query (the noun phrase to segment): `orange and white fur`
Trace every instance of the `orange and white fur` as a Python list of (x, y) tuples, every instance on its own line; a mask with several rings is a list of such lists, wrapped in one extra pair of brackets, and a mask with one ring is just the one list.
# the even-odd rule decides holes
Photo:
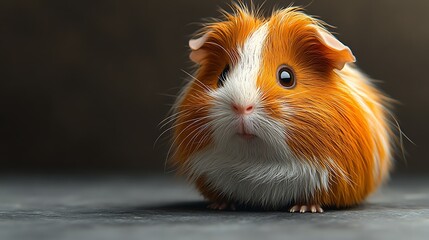
[(173, 141), (175, 166), (194, 183), (204, 197), (213, 202), (210, 207), (217, 209), (234, 208), (234, 204), (267, 209), (282, 209), (289, 206), (290, 212), (322, 212), (324, 207), (346, 207), (358, 204), (377, 188), (387, 176), (391, 166), (391, 132), (388, 120), (387, 98), (380, 93), (366, 76), (354, 66), (355, 58), (350, 50), (325, 29), (320, 21), (305, 14), (299, 8), (291, 7), (276, 11), (269, 17), (264, 17), (254, 11), (241, 6), (235, 6), (233, 13), (224, 13), (224, 18), (205, 25), (199, 34), (188, 43), (191, 49), (190, 58), (198, 68), (177, 99), (174, 109)]

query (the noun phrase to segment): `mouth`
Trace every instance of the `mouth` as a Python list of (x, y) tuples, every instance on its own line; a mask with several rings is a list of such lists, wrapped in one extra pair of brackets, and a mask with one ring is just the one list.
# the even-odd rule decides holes
[(248, 129), (246, 129), (245, 123), (242, 118), (238, 127), (237, 135), (241, 138), (247, 140), (255, 139), (256, 135), (249, 132)]

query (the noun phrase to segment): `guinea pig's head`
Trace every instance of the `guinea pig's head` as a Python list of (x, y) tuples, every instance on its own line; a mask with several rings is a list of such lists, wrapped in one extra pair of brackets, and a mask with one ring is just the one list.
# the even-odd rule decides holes
[(237, 7), (232, 15), (225, 13), (225, 19), (207, 24), (195, 38), (189, 41), (191, 60), (197, 65), (197, 70), (177, 100), (175, 108), (177, 119), (174, 125), (174, 136), (175, 158), (177, 163), (184, 163), (194, 154), (209, 149), (232, 154), (238, 153), (242, 155), (255, 156), (259, 154), (269, 155), (273, 152), (291, 152), (296, 155), (304, 154), (313, 157), (323, 153), (323, 149), (317, 148), (324, 144), (324, 138), (328, 143), (334, 134), (336, 121), (342, 113), (332, 110), (336, 104), (347, 104), (347, 95), (340, 85), (336, 72), (355, 59), (351, 51), (324, 28), (321, 22), (303, 13), (297, 8), (289, 8), (277, 11), (267, 18), (248, 10)]

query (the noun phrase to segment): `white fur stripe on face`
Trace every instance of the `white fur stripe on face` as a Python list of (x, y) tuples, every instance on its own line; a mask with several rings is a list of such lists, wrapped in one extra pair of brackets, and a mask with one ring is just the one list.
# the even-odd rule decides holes
[(239, 59), (238, 63), (232, 68), (224, 87), (224, 93), (228, 95), (235, 105), (236, 104), (241, 105), (256, 104), (259, 98), (258, 89), (256, 84), (261, 66), (262, 62), (262, 54), (268, 32), (268, 25), (264, 24), (250, 34), (246, 41), (244, 43), (242, 47), (238, 47)]

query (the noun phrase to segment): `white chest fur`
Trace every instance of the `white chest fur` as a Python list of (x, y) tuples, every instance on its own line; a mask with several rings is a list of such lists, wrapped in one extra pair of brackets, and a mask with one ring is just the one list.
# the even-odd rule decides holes
[(279, 156), (264, 156), (264, 159), (257, 157), (242, 156), (233, 152), (229, 152), (212, 149), (209, 149), (198, 153), (191, 157), (189, 167), (189, 172), (193, 177), (204, 176), (211, 188), (223, 194), (234, 201), (260, 207), (278, 208), (299, 201), (308, 201), (316, 190), (327, 190), (329, 186), (329, 177), (327, 171), (311, 164), (288, 158), (282, 158)]

